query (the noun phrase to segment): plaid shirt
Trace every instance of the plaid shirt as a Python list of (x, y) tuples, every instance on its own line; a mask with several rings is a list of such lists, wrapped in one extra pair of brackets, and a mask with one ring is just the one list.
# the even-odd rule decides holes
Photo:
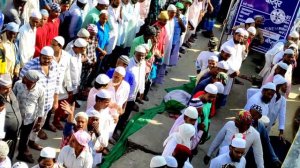
[(55, 61), (52, 61), (50, 65), (49, 72), (48, 76), (44, 73), (41, 67), (39, 57), (31, 60), (25, 65), (20, 74), (21, 79), (24, 76), (28, 70), (36, 70), (41, 73), (39, 75), (40, 78), (38, 82), (45, 89), (44, 98), (45, 96), (45, 104), (44, 109), (46, 115), (51, 109), (53, 105), (54, 98), (54, 94), (58, 94), (59, 92), (59, 78), (57, 64), (56, 65)]
[(94, 61), (96, 61), (96, 49), (98, 46), (98, 39), (95, 37), (91, 39), (88, 40), (90, 40), (87, 46), (87, 54), (88, 62), (91, 63)]

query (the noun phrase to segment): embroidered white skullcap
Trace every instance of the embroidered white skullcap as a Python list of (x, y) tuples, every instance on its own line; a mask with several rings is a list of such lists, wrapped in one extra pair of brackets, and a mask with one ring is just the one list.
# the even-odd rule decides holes
[(242, 138), (238, 137), (234, 137), (236, 138), (233, 138), (231, 142), (231, 146), (237, 148), (246, 148), (246, 140)]
[(220, 82), (214, 82), (216, 83), (212, 83), (217, 87), (218, 91), (219, 95), (220, 94), (224, 92), (224, 85)]
[(110, 99), (111, 97), (111, 96), (110, 92), (104, 89), (102, 89), (95, 95), (99, 98)]
[(5, 73), (7, 74), (1, 74), (0, 77), (0, 86), (8, 86), (12, 85), (12, 79), (10, 75), (11, 74)]
[(294, 55), (294, 50), (290, 49), (286, 49), (284, 52), (284, 54), (293, 55)]
[(76, 47), (86, 47), (88, 44), (86, 40), (82, 38), (79, 38), (75, 40), (74, 45)]
[(39, 79), (39, 72), (36, 70), (28, 70), (25, 74), (24, 76), (29, 80), (33, 82), (37, 82)]
[(87, 4), (87, 0), (78, 0), (78, 2), (85, 4)]
[(270, 82), (266, 83), (266, 84), (262, 86), (262, 89), (268, 89), (276, 91), (276, 87), (274, 83)]
[(204, 90), (208, 93), (213, 94), (217, 94), (218, 93), (218, 89), (217, 86), (216, 86), (213, 84), (208, 84), (205, 88)]
[(170, 4), (167, 9), (167, 11), (177, 11), (177, 9), (175, 5), (171, 4)]
[(98, 4), (109, 5), (109, 0), (98, 0)]
[(104, 85), (108, 84), (110, 82), (110, 78), (105, 74), (100, 74), (96, 77), (95, 82), (97, 82), (99, 84)]
[(8, 154), (9, 153), (9, 149), (8, 144), (4, 141), (0, 141), (0, 156), (1, 158), (5, 158)]
[(245, 23), (254, 23), (255, 22), (253, 18), (247, 18), (245, 21)]
[(286, 83), (287, 83), (287, 80), (282, 76), (278, 74), (274, 76), (273, 81), (273, 82), (276, 86), (279, 85)]
[(187, 160), (184, 164), (183, 168), (193, 168), (192, 164), (188, 161)]
[(225, 70), (229, 70), (229, 66), (227, 62), (228, 61), (221, 60), (223, 61), (221, 61), (217, 63), (217, 67)]
[(146, 50), (144, 46), (142, 45), (140, 45), (135, 48), (135, 52), (146, 53)]
[(282, 68), (282, 69), (287, 70), (289, 66), (285, 63), (281, 61), (282, 62), (280, 62), (276, 64)]
[(108, 15), (108, 11), (106, 10), (101, 10), (100, 14), (99, 15), (105, 14)]
[(149, 51), (150, 49), (149, 45), (147, 44), (142, 44), (142, 45), (145, 49)]
[(27, 164), (24, 162), (16, 162), (16, 164), (15, 162), (11, 168), (29, 168)]
[(130, 60), (128, 56), (124, 55), (122, 55), (118, 58), (121, 60), (122, 60), (122, 62), (126, 64), (127, 65), (128, 65)]
[(87, 112), (88, 117), (93, 117), (100, 118), (100, 114), (97, 110), (93, 109), (88, 111)]
[(10, 22), (7, 24), (6, 25), (3, 31), (11, 31), (16, 33), (19, 32), (19, 25), (14, 22)]
[(233, 55), (235, 51), (235, 49), (234, 48), (227, 45), (222, 49), (222, 50), (227, 53), (231, 55)]
[(42, 9), (40, 12), (42, 16), (47, 16), (48, 17), (49, 16), (49, 12), (45, 9)]
[(57, 36), (53, 39), (56, 41), (62, 46), (64, 46), (65, 42), (64, 38), (61, 36)]
[(55, 159), (56, 157), (56, 152), (54, 148), (50, 147), (45, 147), (41, 150), (40, 155), (41, 157)]
[(298, 49), (298, 48), (297, 44), (293, 43), (291, 45), (290, 44), (288, 48)]
[(256, 35), (256, 28), (252, 26), (251, 26), (246, 30), (249, 32), (253, 34), (254, 35)]
[(189, 104), (191, 106), (197, 108), (202, 107), (203, 104), (199, 98), (192, 98)]
[(54, 56), (54, 52), (53, 48), (49, 46), (46, 46), (42, 48), (41, 53), (41, 54), (45, 56), (49, 56), (53, 57)]
[(172, 156), (166, 156), (165, 159), (168, 167), (173, 168), (177, 168), (178, 166), (177, 160)]
[(150, 168), (155, 168), (165, 166), (167, 165), (165, 158), (162, 156), (155, 156), (151, 159), (150, 164)]
[(242, 28), (238, 28), (235, 32), (235, 33), (239, 33), (244, 36), (245, 34), (245, 30)]
[(124, 67), (118, 66), (117, 68), (116, 66), (115, 72), (117, 72), (124, 77), (126, 75), (126, 71)]
[(265, 125), (263, 126), (269, 126), (270, 120), (268, 117), (269, 116), (264, 115), (257, 121), (259, 121)]
[(293, 38), (299, 38), (299, 33), (297, 31), (293, 31), (291, 32), (290, 32), (289, 36)]
[(41, 11), (33, 11), (30, 16), (31, 17), (39, 19), (43, 18), (42, 17), (42, 16), (40, 12)]
[(249, 35), (248, 31), (246, 31), (245, 29), (244, 34), (244, 38), (247, 37), (248, 39)]
[(82, 28), (78, 31), (77, 35), (78, 37), (85, 38), (89, 38), (90, 36), (90, 34), (88, 30), (84, 28)]
[(219, 58), (217, 56), (213, 55), (209, 57), (208, 60), (212, 60), (218, 62)]
[(192, 119), (197, 119), (198, 117), (198, 112), (196, 108), (192, 106), (187, 107), (184, 111), (184, 115)]
[(87, 120), (88, 120), (88, 115), (84, 112), (80, 112), (76, 113), (74, 118), (76, 122), (77, 117), (82, 117)]
[(190, 124), (185, 123), (179, 126), (179, 128), (178, 133), (183, 137), (189, 139), (194, 135), (195, 135), (195, 128), (194, 126)]

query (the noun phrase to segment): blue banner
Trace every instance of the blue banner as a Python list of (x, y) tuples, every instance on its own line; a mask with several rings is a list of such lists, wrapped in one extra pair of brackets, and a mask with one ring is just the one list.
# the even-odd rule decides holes
[(299, 7), (299, 0), (241, 0), (234, 21), (234, 26), (241, 25), (239, 24), (244, 23), (247, 18), (254, 18), (255, 15), (259, 15), (263, 16), (264, 20), (263, 26), (261, 28), (264, 38), (264, 44), (257, 46), (253, 46), (252, 49), (259, 52), (264, 53), (275, 43), (280, 39), (285, 39), (289, 33), (289, 32), (292, 27), (298, 11)]

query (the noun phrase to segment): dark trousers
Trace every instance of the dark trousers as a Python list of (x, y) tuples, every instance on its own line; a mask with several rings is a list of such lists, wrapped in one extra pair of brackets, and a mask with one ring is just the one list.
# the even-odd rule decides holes
[(124, 129), (125, 129), (128, 118), (129, 120), (130, 115), (133, 110), (133, 105), (134, 107), (135, 103), (134, 101), (128, 101), (126, 106), (124, 114), (121, 115), (117, 124), (116, 129), (116, 130), (120, 130), (122, 133)]
[(48, 128), (50, 125), (50, 121), (52, 113), (52, 111), (50, 110), (47, 115), (43, 128)]
[(143, 96), (146, 97), (150, 89), (152, 84), (152, 80), (150, 79), (146, 79), (145, 87), (144, 94)]
[[(12, 133), (6, 132), (6, 135), (5, 139), (2, 140), (6, 141), (9, 147), (9, 150), (8, 157), (12, 160), (14, 156), (16, 146), (18, 138), (18, 133)], [(8, 137), (7, 135), (8, 133), (9, 135)]]
[(19, 129), (21, 130), (20, 133), (20, 137), (18, 149), (19, 153), (20, 154), (18, 155), (23, 154), (27, 151), (28, 146), (27, 146), (30, 133), (33, 127), (35, 122), (32, 123), (27, 125), (22, 124), (21, 128)]

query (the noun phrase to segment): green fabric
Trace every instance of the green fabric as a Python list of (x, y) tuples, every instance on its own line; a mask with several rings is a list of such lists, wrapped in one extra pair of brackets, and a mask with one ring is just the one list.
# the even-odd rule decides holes
[(100, 11), (95, 7), (91, 9), (86, 16), (84, 21), (82, 25), (82, 28), (87, 28), (87, 25), (90, 24), (94, 24), (96, 25), (99, 20), (99, 16), (101, 11)]
[[(209, 117), (212, 104), (211, 103), (207, 103), (203, 105), (202, 111), (204, 118), (203, 123), (205, 126), (205, 130), (207, 133), (208, 129), (208, 128), (210, 121)], [(201, 118), (200, 119), (201, 121)]]
[[(140, 45), (145, 44), (144, 37), (143, 35), (136, 37), (133, 41), (131, 47), (129, 56), (130, 58), (134, 56), (135, 48)], [(148, 59), (152, 56), (152, 52), (149, 52), (146, 57), (146, 59)], [(152, 48), (152, 44), (149, 40), (148, 45), (150, 49)]]
[(185, 108), (186, 108), (186, 106), (179, 102), (175, 100), (170, 100), (166, 102), (165, 101), (166, 110), (169, 110), (177, 114), (180, 114), (180, 111)]
[(196, 77), (192, 76), (194, 77), (190, 77), (190, 82), (177, 87), (169, 88), (165, 89), (166, 92), (169, 92), (173, 90), (181, 90), (186, 91), (186, 92), (191, 94), (196, 85), (195, 86)]

